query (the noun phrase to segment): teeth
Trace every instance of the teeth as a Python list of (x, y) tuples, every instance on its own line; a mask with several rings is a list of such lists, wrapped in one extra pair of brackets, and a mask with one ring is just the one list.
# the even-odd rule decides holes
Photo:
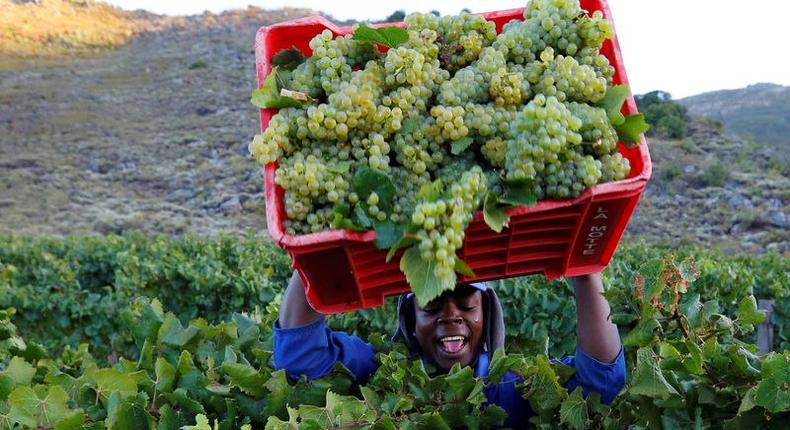
[(464, 337), (462, 336), (447, 336), (449, 337), (444, 337), (439, 340), (441, 341), (449, 341), (464, 340)]

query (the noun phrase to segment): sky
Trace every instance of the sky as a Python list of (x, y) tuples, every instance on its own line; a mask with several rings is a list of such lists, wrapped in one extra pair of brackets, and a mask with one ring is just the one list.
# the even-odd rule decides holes
[[(790, 56), (785, 55), (787, 48), (783, 45), (790, 41), (790, 1), (781, 0), (650, 0), (608, 0), (632, 91), (638, 95), (654, 90), (668, 91), (675, 99), (716, 90), (741, 88), (751, 84), (766, 82), (790, 86)], [(128, 10), (145, 9), (155, 13), (173, 15), (199, 14), (207, 10), (217, 13), (227, 9), (244, 8), (250, 5), (268, 9), (290, 6), (321, 10), (339, 19), (379, 20), (399, 9), (411, 12), (437, 10), (444, 14), (454, 14), (465, 8), (478, 12), (523, 7), (527, 2), (515, 0), (402, 0), (391, 2), (334, 0), (324, 2), (297, 0), (197, 0), (185, 1), (151, 0), (109, 0), (108, 2)]]

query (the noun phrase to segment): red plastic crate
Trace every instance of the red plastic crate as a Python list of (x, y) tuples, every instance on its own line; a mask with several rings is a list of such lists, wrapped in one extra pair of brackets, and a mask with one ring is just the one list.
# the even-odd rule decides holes
[[(641, 145), (629, 148), (619, 143), (618, 151), (631, 162), (631, 173), (628, 179), (592, 186), (576, 199), (542, 201), (531, 207), (524, 206), (510, 209), (510, 226), (498, 234), (488, 228), (479, 212), (466, 230), (465, 243), (457, 254), (474, 270), (475, 278), (459, 276), (459, 282), (484, 281), (533, 274), (543, 274), (547, 278), (588, 274), (602, 270), (609, 262), (651, 174), (651, 161), (643, 135)], [(405, 293), (410, 289), (399, 267), (399, 255), (386, 264), (386, 252), (374, 247), (375, 231), (357, 232), (345, 230), (334, 230), (292, 237), (284, 233), (282, 223), (286, 218), (284, 210), (284, 190), (275, 184), (276, 162), (264, 167), (267, 226), (272, 239), (292, 257), (296, 269), (304, 281), (308, 302), (321, 313), (335, 313), (382, 305), (385, 297)], [(278, 51), (296, 46), (305, 55), (312, 54), (307, 44), (311, 38), (325, 29), (330, 29), (336, 36), (352, 32), (351, 27), (338, 27), (323, 17), (313, 16), (260, 28), (256, 37), (256, 62), (259, 88), (271, 69), (270, 60)], [(628, 83), (616, 35), (605, 42), (601, 51), (615, 68), (614, 85)], [(513, 19), (523, 19), (523, 8), (481, 13), (487, 20), (495, 22), (499, 33), (504, 24)], [(611, 21), (611, 14), (606, 0), (581, 0), (581, 7), (591, 12), (599, 10)], [(276, 109), (262, 109), (260, 113), (261, 131), (265, 130)], [(623, 114), (637, 113), (634, 98), (630, 95), (623, 108)]]

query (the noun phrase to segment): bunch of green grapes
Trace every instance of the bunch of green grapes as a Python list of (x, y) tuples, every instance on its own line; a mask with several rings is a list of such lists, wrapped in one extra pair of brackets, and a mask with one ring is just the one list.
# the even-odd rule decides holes
[(474, 166), (471, 170), (467, 171), (456, 181), (449, 186), (449, 195), (434, 201), (421, 202), (415, 208), (410, 221), (420, 228), (415, 234), (418, 240), (418, 249), (423, 260), (434, 263), (433, 272), (443, 286), (454, 287), (455, 276), (456, 252), (463, 244), (465, 229), (471, 221), (474, 213), (480, 206), (483, 197), (487, 189), (487, 177), (479, 166)]
[(505, 164), (508, 179), (517, 180), (534, 179), (537, 174), (543, 171), (545, 166), (560, 161), (560, 157), (571, 147), (582, 143), (582, 137), (578, 132), (581, 127), (581, 120), (573, 115), (565, 105), (554, 97), (546, 97), (539, 93), (518, 115), (513, 123), (514, 138), (508, 141)]
[(415, 125), (413, 130), (407, 132), (403, 130), (394, 135), (396, 161), (402, 166), (417, 175), (429, 174), (428, 171), (433, 171), (444, 161), (447, 156), (446, 148), (429, 132), (436, 122), (432, 118), (422, 116), (409, 117), (414, 121)]
[(559, 101), (574, 101), (588, 103), (596, 103), (604, 97), (607, 87), (606, 78), (599, 76), (591, 66), (579, 64), (575, 58), (559, 55), (555, 57), (553, 48), (548, 47), (540, 54), (541, 62), (536, 62), (528, 65), (528, 75), (527, 79), (533, 86), (534, 91), (543, 95), (556, 97)]
[(437, 55), (443, 69), (453, 73), (469, 64), (478, 58), (483, 48), (491, 45), (496, 38), (496, 31), (495, 24), (480, 16), (463, 12), (456, 16), (450, 16), (438, 17), (432, 14), (424, 14), (418, 13), (407, 16), (405, 21), (409, 29), (417, 31), (430, 30), (437, 32)]
[(582, 136), (585, 153), (590, 155), (601, 156), (607, 155), (616, 152), (616, 147), (618, 140), (617, 134), (609, 121), (606, 111), (602, 108), (581, 103), (572, 102), (567, 104), (567, 106), (573, 115), (582, 120), (582, 126), (579, 131)]

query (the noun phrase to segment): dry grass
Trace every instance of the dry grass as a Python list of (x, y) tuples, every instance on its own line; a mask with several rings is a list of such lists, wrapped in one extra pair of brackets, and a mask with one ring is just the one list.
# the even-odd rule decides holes
[(55, 57), (67, 54), (90, 54), (104, 51), (124, 44), (137, 33), (149, 27), (149, 19), (143, 15), (125, 11), (104, 3), (87, 0), (50, 0), (28, 1), (0, 0), (0, 56), (24, 58), (29, 57)]

